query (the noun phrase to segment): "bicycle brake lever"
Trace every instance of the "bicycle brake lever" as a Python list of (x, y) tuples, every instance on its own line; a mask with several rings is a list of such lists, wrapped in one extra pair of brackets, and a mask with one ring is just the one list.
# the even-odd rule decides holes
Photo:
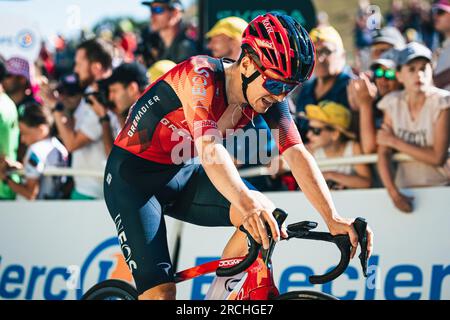
[(359, 257), (361, 264), (364, 277), (367, 277), (368, 258), (367, 255), (367, 246), (368, 242), (367, 237), (367, 223), (365, 219), (363, 218), (359, 217), (354, 220), (353, 225), (358, 236), (358, 240), (361, 247), (361, 252), (359, 256)]

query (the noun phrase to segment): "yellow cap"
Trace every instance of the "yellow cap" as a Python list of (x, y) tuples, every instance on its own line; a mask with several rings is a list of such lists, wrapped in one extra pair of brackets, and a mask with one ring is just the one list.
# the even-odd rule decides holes
[(246, 21), (238, 17), (233, 16), (225, 18), (218, 21), (211, 29), (207, 34), (206, 32), (206, 38), (210, 38), (218, 35), (223, 34), (233, 39), (240, 40), (242, 39), (242, 35), (245, 29), (249, 25)]
[(320, 26), (316, 28), (315, 28), (310, 31), (310, 36), (312, 40), (315, 44), (320, 41), (322, 42), (326, 42), (334, 44), (336, 46), (336, 50), (344, 50), (344, 47), (343, 42), (341, 37), (335, 28), (331, 26)]
[(354, 139), (354, 134), (347, 131), (350, 127), (351, 123), (351, 114), (350, 110), (341, 104), (331, 101), (323, 101), (316, 105), (309, 104), (305, 106), (306, 113), (306, 117), (310, 120), (316, 120), (321, 121), (333, 127), (334, 127), (348, 136)]
[(147, 74), (147, 75), (150, 80), (150, 82), (153, 82), (173, 68), (176, 64), (176, 63), (170, 60), (161, 60), (156, 62), (148, 69)]

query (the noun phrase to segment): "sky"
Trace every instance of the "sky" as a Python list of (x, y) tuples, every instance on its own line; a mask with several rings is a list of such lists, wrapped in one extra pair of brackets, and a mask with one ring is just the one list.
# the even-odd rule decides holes
[[(90, 27), (98, 21), (105, 17), (130, 16), (140, 20), (144, 20), (149, 18), (149, 11), (145, 6), (141, 5), (141, 0), (18, 0), (0, 0), (0, 16), (9, 15), (19, 17), (36, 22), (41, 34), (48, 40), (59, 33), (67, 35), (72, 35), (84, 27)], [(187, 6), (195, 0), (181, 0)], [(9, 21), (0, 18), (0, 27)]]

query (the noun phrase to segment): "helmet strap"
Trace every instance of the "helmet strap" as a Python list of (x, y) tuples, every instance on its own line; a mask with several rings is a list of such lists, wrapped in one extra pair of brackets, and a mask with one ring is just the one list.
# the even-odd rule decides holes
[(249, 103), (247, 96), (247, 93), (248, 85), (256, 79), (260, 74), (258, 70), (256, 70), (250, 77), (246, 77), (245, 75), (241, 73), (242, 85), (242, 89), (243, 95), (247, 103)]

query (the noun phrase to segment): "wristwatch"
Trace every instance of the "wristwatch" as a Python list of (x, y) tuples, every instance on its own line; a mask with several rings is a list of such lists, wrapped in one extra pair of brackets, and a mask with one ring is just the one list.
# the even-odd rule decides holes
[(99, 118), (99, 121), (100, 123), (105, 122), (109, 122), (110, 120), (110, 118), (108, 114), (103, 115), (105, 116)]

